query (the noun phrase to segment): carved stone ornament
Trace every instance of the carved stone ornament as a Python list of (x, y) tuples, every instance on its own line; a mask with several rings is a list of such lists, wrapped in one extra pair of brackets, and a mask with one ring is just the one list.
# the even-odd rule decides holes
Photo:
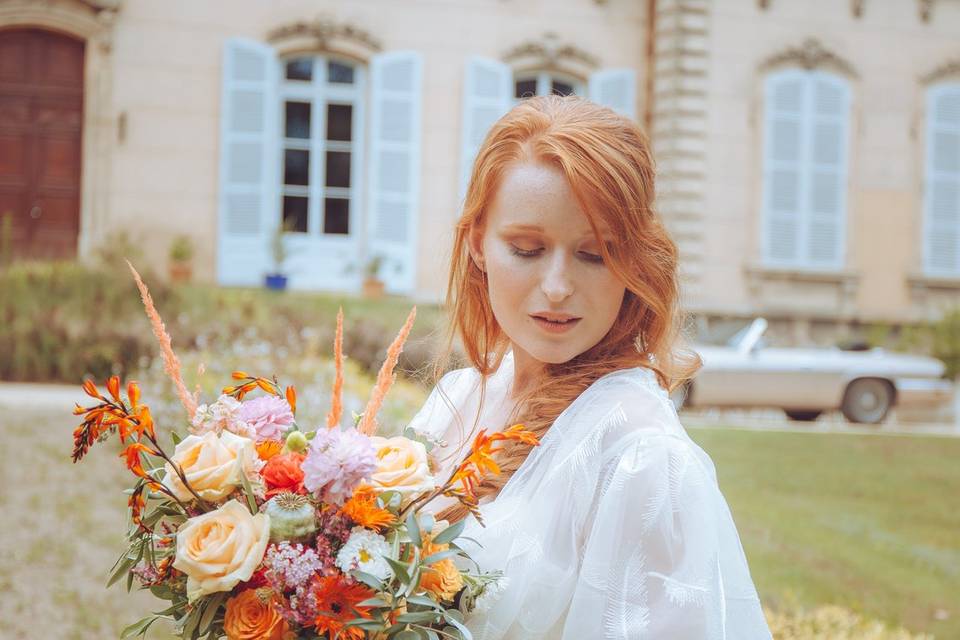
[(337, 48), (333, 42), (344, 42), (352, 48), (359, 48), (371, 54), (382, 51), (382, 44), (365, 30), (348, 23), (341, 23), (327, 17), (321, 17), (311, 21), (300, 21), (273, 29), (267, 35), (267, 41), (273, 44), (281, 43), (290, 40), (301, 41), (308, 40), (313, 48), (324, 50)]
[(551, 32), (547, 32), (538, 40), (531, 40), (520, 44), (507, 51), (503, 56), (503, 61), (518, 66), (543, 69), (565, 69), (576, 74), (584, 74), (596, 69), (599, 65), (597, 58), (572, 44), (560, 42), (558, 36)]
[(760, 69), (764, 70), (775, 67), (790, 65), (796, 65), (808, 70), (825, 67), (831, 67), (853, 78), (857, 79), (858, 75), (851, 64), (847, 61), (828, 50), (816, 38), (807, 38), (799, 47), (788, 49), (765, 60)]
[(960, 58), (948, 61), (934, 69), (934, 70), (920, 77), (921, 84), (932, 84), (944, 80), (960, 78)]

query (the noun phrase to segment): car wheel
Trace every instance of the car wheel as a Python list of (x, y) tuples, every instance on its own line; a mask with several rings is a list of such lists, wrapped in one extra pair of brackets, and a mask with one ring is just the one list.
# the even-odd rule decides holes
[(809, 422), (816, 421), (823, 411), (816, 410), (795, 410), (785, 409), (784, 411), (789, 419), (797, 421)]
[(846, 389), (841, 406), (841, 412), (848, 421), (856, 423), (876, 424), (881, 422), (886, 416), (893, 403), (893, 390), (887, 381), (874, 378), (864, 378), (852, 381)]

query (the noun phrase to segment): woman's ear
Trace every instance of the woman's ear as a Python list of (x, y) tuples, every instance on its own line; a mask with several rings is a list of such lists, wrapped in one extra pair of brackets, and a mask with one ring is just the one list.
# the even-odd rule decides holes
[(484, 260), (482, 243), (483, 233), (482, 229), (475, 226), (470, 230), (468, 237), (468, 247), (471, 257), (481, 271), (486, 271)]

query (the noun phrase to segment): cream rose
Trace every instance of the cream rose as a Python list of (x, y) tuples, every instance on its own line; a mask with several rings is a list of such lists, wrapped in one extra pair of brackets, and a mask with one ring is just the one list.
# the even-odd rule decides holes
[(370, 438), (376, 448), (377, 462), (377, 469), (365, 483), (380, 491), (394, 490), (401, 493), (404, 504), (435, 488), (436, 482), (429, 469), (427, 453), (422, 443), (400, 436), (389, 438), (374, 436)]
[[(189, 435), (177, 445), (171, 460), (181, 467), (189, 485), (204, 500), (215, 501), (223, 498), (241, 483), (240, 472), (246, 473), (248, 477), (255, 476), (255, 467), (258, 458), (254, 443), (251, 439), (239, 436), (228, 431), (224, 431), (219, 434), (208, 432), (201, 436)], [(187, 501), (193, 500), (194, 496), (184, 484), (170, 463), (165, 464), (166, 473), (163, 482), (180, 500)]]
[(231, 500), (216, 510), (190, 519), (177, 531), (177, 546), (174, 567), (187, 575), (187, 595), (190, 602), (201, 596), (215, 592), (228, 591), (241, 581), (249, 580), (262, 560), (269, 540), (270, 523), (269, 516), (263, 512), (252, 516), (248, 509), (236, 500)]

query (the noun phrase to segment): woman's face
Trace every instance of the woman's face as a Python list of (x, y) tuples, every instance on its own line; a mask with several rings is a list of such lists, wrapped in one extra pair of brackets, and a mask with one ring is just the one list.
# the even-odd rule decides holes
[[(487, 272), (488, 292), (496, 319), (513, 344), (515, 356), (527, 356), (544, 363), (563, 363), (596, 345), (614, 324), (624, 296), (626, 286), (604, 263), (596, 238), (569, 185), (561, 171), (549, 165), (524, 162), (512, 165), (507, 171), (488, 211), (483, 228), (473, 231), (470, 243), (473, 258)], [(601, 227), (606, 242), (615, 242), (608, 229)], [(544, 318), (571, 320), (557, 324)]]

